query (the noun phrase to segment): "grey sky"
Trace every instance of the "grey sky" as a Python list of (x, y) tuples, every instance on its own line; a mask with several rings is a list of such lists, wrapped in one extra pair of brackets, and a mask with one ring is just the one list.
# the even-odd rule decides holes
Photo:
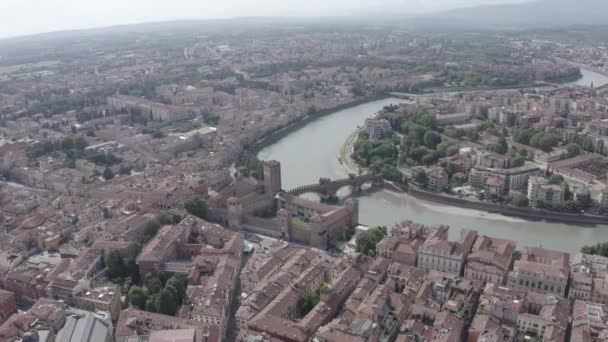
[(51, 31), (86, 28), (153, 21), (182, 19), (225, 18), (245, 16), (300, 16), (345, 15), (372, 9), (376, 10), (392, 6), (402, 12), (417, 13), (484, 4), (522, 2), (526, 0), (0, 0), (0, 37), (5, 37)]

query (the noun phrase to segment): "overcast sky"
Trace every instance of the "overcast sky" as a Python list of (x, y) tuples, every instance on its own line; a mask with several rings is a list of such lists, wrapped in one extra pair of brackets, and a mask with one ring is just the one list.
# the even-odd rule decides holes
[(0, 37), (6, 37), (53, 31), (87, 28), (154, 21), (182, 19), (228, 18), (246, 16), (299, 16), (348, 15), (354, 13), (363, 13), (367, 10), (376, 10), (390, 6), (401, 12), (416, 13), (487, 4), (522, 2), (526, 0), (0, 0)]

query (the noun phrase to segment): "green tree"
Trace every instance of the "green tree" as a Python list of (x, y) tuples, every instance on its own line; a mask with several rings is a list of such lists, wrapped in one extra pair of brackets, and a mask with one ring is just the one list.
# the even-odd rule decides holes
[(165, 288), (160, 291), (158, 298), (158, 309), (159, 313), (174, 316), (177, 311), (178, 306), (177, 299), (174, 294), (171, 290)]
[(564, 178), (560, 175), (556, 174), (552, 174), (549, 178), (549, 183), (554, 184), (560, 184), (564, 182)]
[(106, 167), (104, 170), (103, 174), (103, 178), (107, 180), (110, 180), (114, 178), (115, 177), (114, 173), (110, 167)]
[(423, 138), (425, 146), (430, 149), (436, 149), (438, 144), (439, 144), (443, 141), (442, 140), (441, 136), (437, 133), (429, 130), (425, 133)]
[(513, 159), (511, 165), (513, 167), (519, 167), (525, 165), (525, 158), (519, 155), (514, 158)]
[(137, 257), (141, 251), (141, 244), (137, 243), (131, 243), (127, 248), (126, 259), (129, 260), (136, 260)]
[(159, 302), (158, 297), (159, 297), (158, 293), (153, 295), (149, 296), (145, 304), (145, 311), (152, 312), (159, 312)]
[(608, 242), (603, 242), (595, 245), (589, 246), (584, 246), (581, 250), (581, 252), (587, 254), (598, 255), (606, 257), (608, 257)]
[(200, 218), (206, 218), (207, 216), (208, 207), (206, 201), (198, 196), (191, 196), (185, 203), (185, 209), (191, 214)]
[(492, 144), (488, 146), (488, 150), (500, 154), (506, 154), (508, 151), (508, 144), (505, 138), (501, 136), (499, 139), (498, 143)]
[(358, 235), (356, 239), (357, 251), (365, 255), (375, 255), (376, 251), (376, 245), (386, 234), (386, 229), (382, 227), (375, 227), (367, 230)]
[(437, 146), (437, 151), (441, 153), (441, 155), (446, 156), (451, 156), (457, 154), (459, 150), (458, 146), (457, 146), (453, 144), (449, 141), (448, 140), (444, 140), (438, 145)]
[(150, 220), (145, 224), (144, 231), (144, 241), (148, 241), (154, 237), (157, 233), (161, 226), (161, 224), (159, 220), (155, 218)]
[(172, 215), (168, 213), (164, 212), (162, 212), (155, 217), (156, 221), (157, 219), (161, 225), (169, 225), (174, 224), (174, 220)]
[(176, 291), (176, 297), (178, 302), (180, 303), (183, 301), (185, 294), (185, 289), (183, 281), (179, 277), (175, 276), (173, 276), (167, 281), (166, 286), (167, 287), (171, 287), (175, 289)]
[(148, 296), (150, 296), (158, 293), (162, 290), (163, 286), (161, 280), (156, 276), (149, 277), (151, 278), (146, 277), (146, 288)]
[(559, 141), (559, 136), (554, 133), (548, 132), (538, 132), (531, 137), (529, 144), (542, 150), (546, 152), (552, 151), (550, 150), (557, 145)]
[(299, 317), (303, 317), (307, 314), (316, 306), (320, 299), (320, 294), (315, 291), (307, 291), (298, 301), (296, 307)]
[(426, 174), (424, 170), (419, 170), (415, 172), (414, 177), (414, 181), (419, 185), (423, 187), (424, 187), (427, 185), (428, 179)]
[(111, 250), (106, 253), (105, 259), (105, 263), (107, 272), (110, 279), (116, 279), (125, 276), (125, 266), (124, 261), (122, 256), (118, 250)]
[(422, 157), (422, 161), (424, 165), (432, 165), (436, 163), (441, 158), (441, 154), (437, 151), (430, 151), (430, 152), (426, 154)]
[(146, 307), (146, 296), (144, 291), (141, 287), (137, 286), (132, 286), (129, 290), (128, 295), (129, 299), (129, 303), (133, 306), (139, 309), (145, 309)]
[(574, 143), (571, 143), (566, 146), (567, 154), (568, 158), (572, 158), (582, 153), (582, 149), (578, 144)]
[(527, 207), (529, 204), (529, 200), (526, 196), (522, 195), (517, 195), (512, 198), (511, 203), (516, 206), (521, 207)]
[(568, 183), (564, 181), (562, 184), (564, 189), (564, 198), (567, 202), (568, 201), (572, 200), (573, 196), (572, 192)]

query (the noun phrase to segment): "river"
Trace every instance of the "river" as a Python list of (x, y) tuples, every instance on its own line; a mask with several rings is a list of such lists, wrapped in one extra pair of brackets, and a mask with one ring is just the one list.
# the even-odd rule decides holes
[(583, 68), (581, 67), (582, 78), (576, 81), (563, 84), (566, 85), (575, 85), (590, 86), (592, 82), (595, 87), (600, 87), (604, 85), (608, 84), (608, 76), (589, 69)]
[[(360, 196), (360, 223), (367, 225), (384, 225), (389, 226), (406, 219), (425, 224), (450, 224), (450, 238), (456, 238), (462, 228), (476, 229), (481, 234), (517, 241), (520, 249), (526, 246), (540, 246), (576, 253), (583, 246), (608, 241), (608, 226), (589, 227), (540, 221), (531, 221), (478, 211), (434, 204), (387, 191), (379, 191), (368, 195)], [(283, 189), (290, 189), (300, 185), (316, 183), (320, 177), (341, 178), (346, 175), (346, 170), (341, 166), (338, 158), (340, 150), (346, 140), (358, 127), (363, 125), (365, 118), (389, 104), (395, 104), (404, 101), (397, 99), (385, 99), (357, 106), (325, 116), (306, 125), (259, 152), (258, 157), (263, 160), (279, 160), (282, 165)], [(583, 79), (576, 83), (589, 85), (592, 79), (596, 87), (608, 83), (608, 77), (603, 75), (585, 70)]]

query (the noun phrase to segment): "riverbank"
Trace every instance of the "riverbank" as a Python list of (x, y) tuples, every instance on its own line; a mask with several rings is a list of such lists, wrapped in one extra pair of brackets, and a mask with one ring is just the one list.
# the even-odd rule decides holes
[(584, 69), (603, 75), (608, 77), (608, 71), (606, 71), (592, 67), (588, 65), (579, 63), (569, 60), (561, 58), (556, 58), (556, 60), (558, 60), (564, 63), (567, 63), (572, 65), (577, 66), (582, 69)]
[[(411, 220), (425, 225), (444, 224), (450, 226), (449, 239), (458, 239), (461, 230), (465, 228), (477, 230), (481, 234), (498, 238), (515, 240), (519, 246), (538, 246), (575, 253), (583, 246), (594, 244), (598, 241), (608, 241), (608, 225), (597, 225), (591, 228), (587, 225), (521, 218), (482, 210), (470, 209), (418, 199), (387, 185), (384, 190), (366, 193), (356, 197), (359, 201), (359, 221), (363, 224), (371, 226), (382, 225), (389, 227), (404, 220)], [(404, 101), (396, 98), (389, 99), (368, 103), (331, 114), (308, 124), (276, 143), (263, 149), (257, 156), (262, 160), (279, 160), (282, 166), (282, 184), (285, 189), (295, 188), (303, 184), (313, 184), (323, 177), (334, 179), (344, 178), (349, 172), (339, 161), (340, 152), (351, 135), (363, 126), (365, 119), (371, 114), (379, 111), (385, 106)]]
[(530, 220), (540, 220), (588, 225), (604, 225), (608, 224), (608, 217), (592, 215), (554, 212), (529, 208), (520, 208), (511, 206), (479, 201), (472, 201), (465, 199), (426, 191), (410, 187), (407, 192), (409, 196), (419, 199), (444, 205), (454, 206), (462, 208), (484, 211), (491, 213), (496, 213), (509, 216), (513, 216)]
[(256, 154), (264, 148), (277, 142), (291, 133), (308, 124), (323, 117), (334, 113), (343, 110), (358, 106), (369, 102), (382, 100), (391, 97), (386, 95), (367, 97), (349, 102), (344, 104), (316, 111), (314, 114), (306, 114), (272, 131), (253, 143), (246, 149), (251, 153)]
[(351, 156), (353, 152), (355, 142), (356, 142), (360, 132), (362, 132), (364, 128), (359, 128), (351, 134), (342, 146), (339, 153), (338, 157), (340, 161), (342, 166), (348, 173), (344, 175), (353, 174), (358, 174), (360, 169), (356, 163)]
[[(404, 188), (385, 180), (386, 190), (399, 194), (407, 194), (409, 197), (452, 207), (469, 209), (481, 212), (516, 217), (527, 220), (568, 223), (569, 224), (596, 225), (608, 225), (608, 217), (584, 214), (575, 214), (554, 212), (529, 208), (523, 208), (487, 202), (473, 201), (462, 198), (441, 194), (426, 191), (412, 187)], [(353, 147), (358, 135), (362, 128), (358, 128), (355, 132), (351, 134), (345, 142), (340, 150), (340, 156), (341, 164), (348, 173), (355, 173), (353, 170), (365, 169), (359, 166), (351, 157)]]
[(480, 92), (495, 91), (506, 90), (535, 89), (553, 87), (560, 83), (538, 82), (540, 83), (530, 83), (519, 85), (510, 85), (494, 87), (451, 87), (431, 88), (425, 89), (425, 92), (418, 94), (414, 94), (421, 96), (426, 95), (430, 95), (448, 93), (467, 93)]

